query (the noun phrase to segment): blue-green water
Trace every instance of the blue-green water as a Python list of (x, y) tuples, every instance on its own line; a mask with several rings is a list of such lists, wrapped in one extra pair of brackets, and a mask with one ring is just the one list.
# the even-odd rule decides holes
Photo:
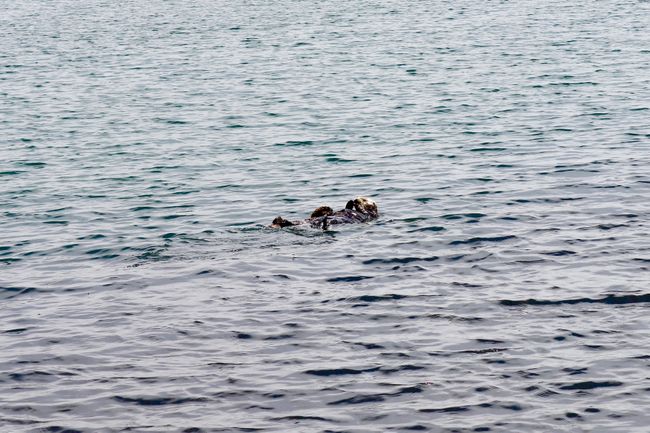
[[(643, 1), (400, 2), (212, 1), (40, 1), (0, 2), (0, 428), (2, 432), (239, 431), (288, 432), (535, 432), (646, 433), (650, 423), (649, 345), (650, 259), (650, 3)], [(321, 203), (339, 208), (358, 194), (376, 199), (382, 215), (377, 222), (322, 232), (315, 230), (273, 230), (266, 227), (274, 217), (303, 218)]]

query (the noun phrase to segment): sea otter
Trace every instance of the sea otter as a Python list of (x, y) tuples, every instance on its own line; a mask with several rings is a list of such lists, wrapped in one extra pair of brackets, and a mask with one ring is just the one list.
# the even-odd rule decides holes
[(335, 212), (328, 206), (320, 206), (313, 211), (310, 217), (304, 220), (290, 221), (279, 216), (274, 219), (271, 225), (274, 228), (281, 228), (293, 226), (309, 225), (311, 227), (326, 230), (332, 225), (343, 224), (367, 222), (377, 218), (379, 214), (377, 204), (372, 200), (366, 197), (358, 197), (353, 200), (349, 200), (344, 209)]

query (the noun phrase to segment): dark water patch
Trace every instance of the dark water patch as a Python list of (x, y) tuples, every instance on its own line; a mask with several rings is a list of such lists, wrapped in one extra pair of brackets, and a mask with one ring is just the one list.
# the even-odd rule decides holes
[(389, 430), (398, 430), (417, 431), (428, 431), (432, 429), (422, 424), (413, 424), (415, 425), (398, 426), (389, 428)]
[(103, 254), (109, 252), (111, 252), (111, 249), (105, 248), (97, 248), (99, 249), (94, 249), (86, 251), (85, 254), (92, 255)]
[(544, 259), (528, 259), (526, 260), (518, 260), (513, 263), (528, 265), (544, 263), (548, 261)]
[(253, 433), (268, 430), (265, 428), (243, 427), (240, 427), (232, 426), (233, 427), (221, 428), (212, 429), (211, 428), (210, 433), (214, 432), (223, 433), (237, 432), (248, 433)]
[[(221, 391), (210, 394), (214, 399), (224, 399), (229, 400), (237, 397), (256, 396), (260, 396), (260, 393), (258, 390), (244, 389), (238, 389), (240, 390), (228, 391)], [(282, 398), (286, 395), (278, 393), (273, 394), (265, 393), (261, 395), (261, 397), (275, 399)]]
[(347, 405), (368, 403), (381, 402), (385, 401), (385, 397), (384, 394), (376, 394), (372, 395), (359, 395), (327, 403), (330, 405)]
[(423, 413), (458, 413), (467, 412), (476, 409), (485, 409), (498, 408), (518, 412), (524, 409), (521, 405), (517, 404), (512, 404), (490, 403), (487, 402), (474, 405), (467, 405), (449, 406), (441, 408), (427, 408), (417, 410)]
[(45, 211), (47, 214), (61, 212), (63, 211), (73, 209), (70, 207), (59, 207), (61, 208), (50, 209)]
[(419, 386), (411, 386), (409, 387), (404, 387), (394, 392), (390, 393), (364, 394), (356, 395), (352, 397), (334, 401), (327, 404), (329, 405), (345, 405), (360, 404), (385, 401), (386, 397), (394, 397), (406, 394), (422, 393), (422, 388)]
[[(492, 254), (456, 254), (458, 255), (453, 255), (446, 258), (449, 261), (460, 261), (462, 260), (467, 263), (473, 263), (477, 262), (482, 261), (492, 256)], [(470, 286), (463, 286), (466, 287), (472, 287)]]
[(507, 148), (501, 147), (483, 147), (479, 148), (474, 148), (468, 150), (471, 152), (499, 152), (508, 150)]
[[(50, 426), (42, 429), (41, 431), (49, 433), (85, 433), (84, 431), (66, 427), (58, 426)], [(36, 423), (37, 423), (41, 421), (37, 421)]]
[(478, 191), (470, 193), (470, 195), (474, 196), (475, 195), (486, 195), (497, 194), (501, 194), (505, 191), (499, 190), (481, 190), (483, 191)]
[(154, 121), (157, 122), (166, 124), (171, 125), (185, 125), (191, 123), (191, 122), (185, 120), (177, 119), (173, 119), (155, 118)]
[(613, 305), (617, 305), (641, 303), (646, 303), (650, 302), (650, 294), (644, 294), (642, 295), (608, 295), (603, 298), (579, 298), (559, 300), (539, 300), (535, 299), (519, 300), (500, 300), (499, 304), (507, 306), (515, 306), (528, 305), (532, 306), (555, 305), (587, 303), (597, 303)]
[(0, 286), (0, 299), (11, 299), (28, 294), (33, 294), (37, 292), (44, 292), (44, 290), (31, 287), (4, 287)]
[[(236, 222), (229, 224), (226, 225), (229, 227), (244, 227), (254, 225), (259, 223), (255, 221), (242, 221), (240, 222)], [(266, 227), (266, 225), (265, 225), (261, 227)]]
[(561, 390), (589, 390), (598, 388), (609, 387), (615, 387), (622, 386), (624, 383), (617, 381), (586, 381), (569, 384), (557, 384)]
[(67, 371), (60, 371), (50, 372), (38, 370), (34, 370), (36, 371), (31, 371), (19, 373), (18, 372), (10, 373), (6, 375), (8, 379), (15, 381), (21, 382), (25, 381), (32, 382), (49, 382), (56, 381), (63, 377), (77, 376), (78, 374), (73, 372)]
[(291, 415), (287, 416), (270, 418), (271, 421), (318, 421), (334, 423), (340, 422), (333, 419), (326, 418), (318, 416)]
[(461, 355), (484, 355), (490, 353), (494, 353), (505, 352), (511, 349), (505, 347), (492, 347), (484, 349), (476, 349), (454, 350), (443, 350), (432, 352), (427, 352), (427, 355), (437, 358), (450, 358)]
[(406, 257), (398, 258), (376, 259), (371, 259), (363, 261), (362, 264), (366, 265), (381, 264), (389, 265), (392, 264), (405, 264), (422, 261), (427, 262), (431, 262), (436, 261), (440, 258), (437, 256), (433, 256), (429, 257)]
[(509, 348), (488, 348), (484, 349), (470, 349), (458, 351), (457, 351), (452, 354), (483, 354), (494, 353), (503, 352), (509, 350)]
[(379, 371), (381, 367), (371, 367), (373, 368), (362, 369), (340, 368), (332, 369), (310, 370), (306, 371), (303, 373), (318, 376), (323, 376), (327, 377), (331, 376), (352, 375), (357, 375), (372, 372)]
[(458, 287), (473, 288), (477, 288), (484, 287), (480, 284), (476, 284), (461, 282), (457, 282), (455, 281), (450, 285)]
[(485, 319), (481, 317), (462, 316), (436, 313), (428, 314), (421, 316), (408, 316), (414, 319), (420, 317), (431, 319), (451, 321), (466, 322), (470, 323), (484, 321)]
[(408, 223), (412, 223), (422, 221), (429, 219), (425, 217), (410, 217), (408, 218), (402, 219), (401, 221)]
[(461, 355), (481, 355), (495, 353), (504, 352), (510, 350), (510, 348), (487, 348), (483, 349), (472, 349), (449, 351), (443, 351), (427, 352), (427, 355), (438, 358), (449, 358)]
[(134, 182), (141, 181), (141, 179), (139, 176), (131, 175), (129, 176), (122, 176), (103, 178), (99, 180), (103, 181), (107, 181), (120, 183), (125, 182)]
[(553, 256), (561, 256), (572, 255), (576, 254), (576, 252), (568, 250), (559, 250), (555, 251), (545, 252), (541, 253), (541, 254)]
[(20, 161), (15, 164), (22, 166), (37, 168), (41, 168), (45, 167), (48, 163), (37, 161)]
[(361, 374), (378, 372), (383, 374), (388, 375), (404, 371), (416, 371), (425, 369), (426, 367), (410, 364), (407, 364), (395, 367), (374, 367), (358, 369), (348, 368), (327, 369), (313, 370), (308, 370), (304, 372), (307, 374), (326, 377), (335, 376), (360, 375)]
[(190, 403), (201, 403), (209, 401), (207, 398), (201, 397), (187, 397), (183, 398), (169, 397), (125, 397), (117, 395), (112, 397), (112, 399), (120, 403), (134, 404), (144, 406), (152, 406), (175, 405)]
[(549, 198), (527, 199), (516, 199), (508, 203), (509, 205), (513, 203), (520, 204), (539, 203), (544, 204), (542, 203), (547, 203), (552, 204), (565, 202), (585, 200), (585, 197), (563, 197), (561, 198)]
[(490, 339), (483, 338), (479, 338), (474, 340), (477, 341), (475, 342), (482, 344), (504, 344), (505, 342), (506, 341)]
[(336, 277), (330, 278), (325, 281), (329, 282), (333, 282), (335, 283), (342, 282), (356, 282), (360, 281), (375, 278), (371, 276), (345, 276), (343, 277)]
[(420, 232), (438, 232), (446, 230), (444, 227), (438, 226), (428, 226), (430, 227), (425, 227), (412, 230), (409, 231), (409, 233)]
[(21, 261), (23, 260), (21, 258), (17, 258), (3, 257), (4, 258), (0, 258), (0, 263), (2, 263), (6, 265), (10, 265)]
[(465, 240), (459, 240), (451, 241), (448, 245), (452, 245), (473, 244), (487, 242), (501, 242), (512, 239), (517, 239), (517, 237), (513, 235), (504, 235), (506, 236), (484, 237), (475, 237)]
[(302, 146), (310, 146), (315, 144), (315, 142), (310, 140), (302, 140), (296, 141), (291, 140), (281, 143), (275, 143), (275, 146), (287, 146), (291, 147)]
[(253, 337), (253, 335), (248, 333), (243, 332), (239, 332), (235, 331), (234, 334), (235, 338), (240, 339), (246, 340), (254, 338)]
[(355, 297), (345, 298), (340, 298), (336, 301), (361, 302), (368, 303), (388, 301), (399, 300), (412, 297), (412, 296), (396, 294), (388, 294), (384, 295), (363, 295)]
[(588, 370), (589, 369), (585, 367), (583, 368), (572, 368), (566, 367), (568, 368), (563, 368), (562, 371), (567, 373), (570, 375), (576, 375), (587, 374)]
[(342, 158), (334, 156), (329, 156), (331, 157), (327, 157), (326, 160), (327, 162), (337, 164), (341, 164), (355, 162), (355, 160), (347, 159)]
[(466, 412), (471, 410), (472, 406), (448, 406), (450, 407), (436, 408), (427, 408), (419, 409), (418, 412), (425, 413), (455, 413)]
[(7, 334), (21, 334), (27, 331), (32, 328), (14, 328), (16, 329), (11, 329), (3, 331), (2, 332), (2, 333)]
[(352, 342), (346, 341), (342, 341), (345, 343), (350, 344), (354, 346), (359, 346), (369, 350), (372, 350), (385, 349), (385, 346), (381, 345), (382, 344), (370, 343)]
[(387, 375), (395, 373), (397, 373), (405, 371), (415, 371), (422, 370), (426, 369), (426, 367), (417, 365), (410, 364), (407, 364), (396, 367), (384, 367), (380, 368), (380, 372)]
[(596, 82), (586, 81), (580, 81), (578, 82), (556, 82), (548, 83), (548, 86), (559, 86), (563, 87), (578, 86), (596, 86), (600, 84)]
[(617, 228), (625, 227), (629, 227), (629, 225), (625, 224), (600, 224), (596, 227), (602, 230), (609, 230)]
[(273, 335), (264, 337), (263, 340), (266, 341), (282, 340), (289, 339), (296, 337), (296, 334), (284, 333), (283, 334)]

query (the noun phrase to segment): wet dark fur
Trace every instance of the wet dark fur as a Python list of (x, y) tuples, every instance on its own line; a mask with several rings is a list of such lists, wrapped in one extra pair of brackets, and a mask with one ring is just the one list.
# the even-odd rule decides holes
[(334, 211), (328, 206), (320, 206), (313, 211), (310, 217), (304, 220), (290, 221), (280, 217), (276, 217), (270, 227), (281, 228), (293, 226), (308, 225), (313, 228), (326, 230), (332, 225), (356, 223), (360, 223), (375, 220), (378, 216), (378, 209), (375, 202), (364, 197), (357, 197), (356, 199), (348, 201), (345, 208), (338, 211)]

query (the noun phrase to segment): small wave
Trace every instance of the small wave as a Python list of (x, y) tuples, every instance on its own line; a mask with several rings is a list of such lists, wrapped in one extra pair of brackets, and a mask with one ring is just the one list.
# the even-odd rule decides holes
[(366, 265), (375, 264), (406, 264), (414, 262), (421, 261), (430, 262), (438, 260), (440, 258), (437, 256), (433, 256), (429, 257), (408, 257), (385, 259), (371, 259), (361, 262)]
[(468, 218), (476, 219), (487, 216), (485, 215), (487, 214), (479, 213), (467, 213), (463, 214), (447, 214), (442, 216), (441, 218), (449, 220), (455, 220), (465, 218), (463, 217)]
[(398, 396), (404, 394), (422, 393), (422, 388), (419, 386), (408, 386), (391, 393), (383, 393), (373, 394), (357, 395), (352, 397), (339, 400), (328, 403), (328, 405), (358, 404), (366, 403), (371, 402), (380, 402), (385, 401), (385, 398), (388, 397)]
[(645, 294), (641, 295), (608, 295), (603, 298), (579, 298), (559, 300), (540, 300), (531, 298), (526, 300), (500, 300), (499, 304), (507, 306), (514, 306), (529, 305), (533, 306), (544, 305), (558, 305), (567, 304), (590, 303), (598, 303), (616, 305), (624, 304), (645, 303), (650, 302), (650, 294)]
[(0, 287), (0, 299), (11, 299), (27, 294), (39, 291), (43, 291), (33, 287)]
[[(373, 343), (352, 342), (348, 341), (342, 341), (345, 343), (350, 344), (354, 346), (359, 346), (369, 350), (380, 349), (385, 349), (385, 346), (379, 344)], [(6, 331), (4, 332), (8, 332), (10, 331)]]
[(420, 232), (437, 232), (447, 230), (443, 227), (439, 226), (431, 226), (427, 227), (416, 229), (409, 231), (409, 233)]
[(131, 403), (139, 405), (148, 406), (171, 405), (175, 405), (187, 403), (204, 402), (209, 399), (202, 397), (188, 397), (184, 398), (166, 397), (147, 397), (135, 398), (118, 396), (114, 396), (113, 399), (121, 403)]
[(509, 410), (515, 411), (519, 411), (523, 410), (523, 407), (517, 404), (504, 404), (486, 403), (488, 402), (475, 405), (467, 405), (451, 406), (440, 408), (428, 408), (420, 409), (419, 412), (426, 413), (449, 413), (466, 412), (476, 408), (491, 408), (496, 407)]
[(472, 152), (496, 152), (503, 151), (507, 150), (507, 148), (499, 147), (485, 147), (483, 148), (473, 148), (469, 150)]
[(415, 371), (425, 369), (425, 367), (411, 364), (407, 364), (395, 367), (374, 367), (357, 369), (351, 368), (322, 369), (312, 370), (308, 370), (304, 372), (306, 374), (324, 377), (335, 376), (358, 375), (360, 374), (377, 372), (388, 375), (402, 371)]
[[(83, 431), (65, 427), (54, 425), (56, 426), (49, 426), (39, 431), (41, 431), (49, 433), (83, 433)], [(37, 424), (37, 421), (32, 422)]]
[(623, 385), (623, 383), (618, 381), (603, 381), (599, 382), (593, 381), (586, 381), (569, 384), (561, 385), (558, 387), (562, 390), (589, 390), (597, 388), (608, 387), (617, 387)]
[(357, 297), (345, 298), (341, 298), (337, 300), (341, 301), (362, 302), (370, 303), (373, 302), (377, 302), (394, 300), (398, 300), (411, 297), (411, 296), (396, 294), (388, 294), (384, 295), (362, 295)]
[(374, 277), (370, 276), (346, 276), (342, 277), (336, 277), (330, 278), (325, 281), (329, 282), (355, 282), (367, 279), (371, 279)]
[(326, 418), (317, 416), (312, 416), (292, 415), (287, 416), (270, 418), (270, 420), (275, 421), (319, 421), (336, 423), (338, 421), (331, 419)]
[(29, 330), (31, 328), (17, 328), (13, 329), (9, 329), (1, 332), (4, 334), (21, 334), (24, 332)]
[(474, 244), (476, 243), (487, 242), (501, 242), (506, 240), (515, 239), (517, 238), (517, 236), (511, 235), (504, 235), (506, 236), (486, 237), (475, 237), (465, 240), (456, 240), (449, 243), (449, 245)]
[(292, 140), (281, 143), (275, 143), (275, 146), (310, 146), (314, 144), (315, 144), (314, 141), (309, 140), (297, 141), (290, 141)]
[(340, 368), (332, 369), (310, 370), (305, 371), (305, 374), (328, 377), (329, 376), (354, 375), (357, 375), (365, 373), (374, 372), (380, 370), (380, 367), (371, 367), (373, 368), (362, 369)]
[(559, 256), (572, 255), (576, 254), (576, 252), (568, 250), (559, 250), (555, 251), (552, 251), (541, 253), (545, 255), (555, 256)]

